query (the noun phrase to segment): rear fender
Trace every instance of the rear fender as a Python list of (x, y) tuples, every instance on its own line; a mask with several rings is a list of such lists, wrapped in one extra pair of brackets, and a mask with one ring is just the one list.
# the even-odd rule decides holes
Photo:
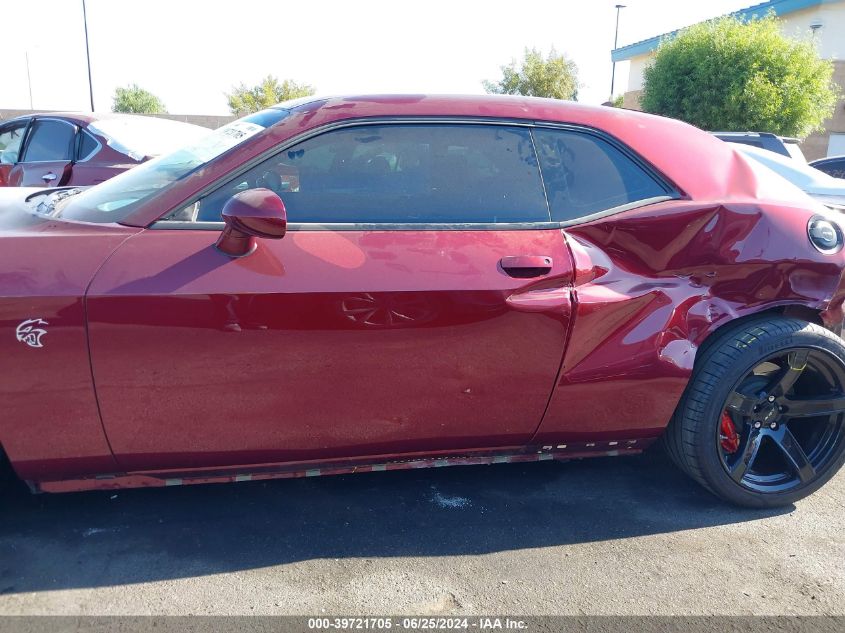
[(626, 428), (633, 437), (655, 437), (667, 424), (689, 380), (699, 348), (720, 328), (739, 319), (773, 310), (799, 311), (805, 318), (822, 319), (828, 327), (842, 320), (844, 254), (824, 255), (815, 250), (807, 237), (806, 226), (814, 210), (747, 203), (706, 205), (690, 201), (668, 201), (564, 230), (575, 264), (572, 334), (554, 393), (535, 440), (542, 443), (590, 437), (614, 437)]

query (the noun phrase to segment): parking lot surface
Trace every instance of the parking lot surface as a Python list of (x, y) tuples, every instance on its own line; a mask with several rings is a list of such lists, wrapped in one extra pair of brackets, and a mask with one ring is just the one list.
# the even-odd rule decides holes
[(678, 472), (660, 453), (645, 456), (560, 463), (461, 467), (268, 482), (36, 496), (16, 495), (3, 501), (0, 525), (0, 614), (681, 614), (845, 614), (845, 472), (796, 507), (765, 511), (743, 510), (724, 505)]

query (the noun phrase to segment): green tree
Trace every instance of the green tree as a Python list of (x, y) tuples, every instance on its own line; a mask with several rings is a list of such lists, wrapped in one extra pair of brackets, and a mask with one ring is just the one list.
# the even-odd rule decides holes
[(535, 48), (530, 49), (526, 48), (522, 62), (514, 60), (508, 65), (501, 67), (503, 77), (497, 81), (482, 81), (483, 87), (489, 93), (544, 97), (559, 99), (576, 100), (579, 85), (577, 67), (574, 62), (559, 54), (552, 48), (547, 58)]
[(262, 82), (251, 88), (242, 83), (238, 86), (233, 88), (231, 93), (226, 93), (228, 105), (232, 114), (240, 116), (261, 110), (286, 100), (312, 95), (316, 92), (312, 86), (305, 84), (299, 84), (293, 80), (285, 79), (281, 83), (273, 75), (268, 75)]
[(113, 98), (112, 112), (124, 113), (157, 114), (167, 113), (167, 111), (163, 102), (158, 97), (146, 90), (141, 88), (137, 84), (133, 84), (126, 87), (120, 87), (116, 88)]
[(692, 26), (660, 44), (654, 61), (645, 71), (641, 106), (645, 111), (684, 120), (703, 129), (730, 131), (763, 131), (802, 138), (821, 128), (824, 120), (833, 114), (839, 89), (832, 83), (833, 63), (820, 58), (812, 41), (786, 38), (781, 32), (780, 23), (772, 13), (765, 17), (745, 22), (734, 17), (725, 17)]

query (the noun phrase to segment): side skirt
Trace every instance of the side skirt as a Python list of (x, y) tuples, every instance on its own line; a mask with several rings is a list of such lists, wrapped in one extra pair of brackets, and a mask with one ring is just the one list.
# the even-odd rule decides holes
[(591, 457), (630, 455), (642, 452), (653, 440), (641, 439), (588, 442), (576, 442), (551, 446), (535, 446), (508, 452), (486, 451), (482, 453), (386, 459), (382, 457), (363, 460), (349, 459), (343, 461), (240, 466), (209, 470), (145, 471), (104, 475), (75, 479), (33, 482), (27, 482), (34, 491), (51, 493), (148, 487), (158, 487), (214, 483), (226, 483), (334, 475), (456, 466), (533, 462), (555, 460), (561, 461)]

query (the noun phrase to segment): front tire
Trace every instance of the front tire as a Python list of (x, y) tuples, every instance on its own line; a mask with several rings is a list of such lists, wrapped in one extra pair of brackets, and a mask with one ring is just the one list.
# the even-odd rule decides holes
[(775, 316), (756, 319), (724, 330), (701, 354), (686, 390), (662, 439), (675, 464), (718, 497), (738, 505), (757, 508), (777, 507), (790, 504), (814, 492), (835, 475), (845, 460), (845, 341), (823, 327), (798, 319)]

